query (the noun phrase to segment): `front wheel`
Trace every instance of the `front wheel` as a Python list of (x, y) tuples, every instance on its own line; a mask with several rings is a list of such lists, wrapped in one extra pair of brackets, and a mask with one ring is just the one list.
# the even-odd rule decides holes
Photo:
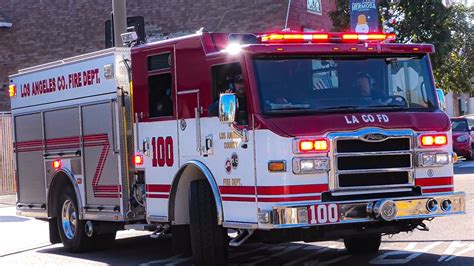
[(226, 229), (217, 223), (216, 205), (214, 201), (214, 197), (210, 187), (205, 180), (198, 180), (191, 182), (189, 202), (190, 226), (190, 235), (193, 261), (195, 265), (225, 265), (226, 263), (228, 246), (228, 238)]
[(364, 235), (360, 236), (348, 237), (344, 238), (344, 241), (345, 247), (349, 253), (356, 254), (367, 254), (374, 253), (378, 252), (381, 242), (381, 235), (379, 234), (377, 235)]

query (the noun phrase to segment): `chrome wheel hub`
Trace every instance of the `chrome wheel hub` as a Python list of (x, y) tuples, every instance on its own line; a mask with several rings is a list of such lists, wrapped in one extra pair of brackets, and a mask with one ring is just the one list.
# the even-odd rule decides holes
[(70, 200), (66, 200), (63, 205), (62, 208), (62, 214), (61, 218), (63, 231), (65, 235), (68, 239), (73, 239), (76, 231), (78, 222), (76, 209), (72, 201)]

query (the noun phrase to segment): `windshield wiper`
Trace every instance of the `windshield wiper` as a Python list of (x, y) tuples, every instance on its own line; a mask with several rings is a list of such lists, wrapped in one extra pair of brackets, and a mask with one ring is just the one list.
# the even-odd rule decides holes
[(404, 109), (408, 108), (405, 106), (394, 104), (389, 104), (387, 105), (378, 105), (368, 106), (365, 108), (372, 109), (382, 108), (399, 109)]
[(348, 105), (344, 106), (340, 106), (328, 107), (316, 109), (315, 111), (348, 111), (357, 110), (361, 109), (360, 106), (352, 105)]
[(286, 107), (276, 107), (272, 108), (271, 112), (272, 111), (283, 111), (300, 110), (306, 110), (310, 109), (309, 107), (299, 106), (288, 106)]

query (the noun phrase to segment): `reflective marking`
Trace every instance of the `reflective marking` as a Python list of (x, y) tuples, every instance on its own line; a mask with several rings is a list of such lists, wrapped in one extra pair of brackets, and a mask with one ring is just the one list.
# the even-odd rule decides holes
[[(439, 245), (444, 242), (439, 241), (430, 244), (424, 248), (416, 250), (415, 248), (417, 243), (409, 243), (406, 248), (406, 250), (398, 251), (393, 251), (385, 253), (373, 259), (368, 263), (373, 264), (405, 264), (409, 262)], [(398, 257), (402, 257), (399, 255), (408, 255), (404, 258), (398, 258), (394, 259), (390, 258), (391, 256)]]

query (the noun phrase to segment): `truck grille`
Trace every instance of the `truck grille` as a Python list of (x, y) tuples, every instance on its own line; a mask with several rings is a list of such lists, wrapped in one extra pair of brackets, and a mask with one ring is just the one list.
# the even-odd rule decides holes
[(359, 189), (363, 188), (376, 190), (397, 187), (404, 187), (412, 185), (413, 160), (411, 146), (411, 137), (402, 137), (388, 138), (384, 140), (375, 142), (370, 142), (359, 139), (336, 139), (335, 146), (335, 151), (336, 189)]
[(376, 185), (377, 186), (381, 186), (394, 185), (405, 184), (409, 182), (409, 172), (385, 172), (383, 173), (372, 173), (350, 174), (339, 174), (339, 186), (342, 188), (351, 187), (372, 186)]

